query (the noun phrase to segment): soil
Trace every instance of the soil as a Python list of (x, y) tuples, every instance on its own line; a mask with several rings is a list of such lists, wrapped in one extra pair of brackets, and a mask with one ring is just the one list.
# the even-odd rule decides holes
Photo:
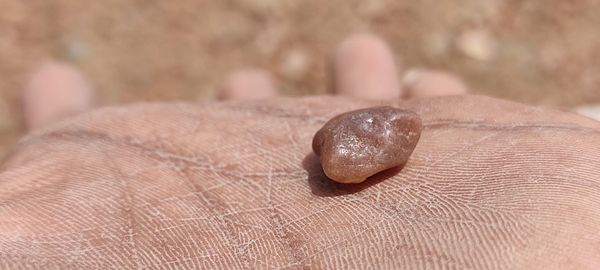
[(446, 1), (366, 0), (231, 0), (213, 1), (181, 0), (175, 1), (131, 0), (80, 1), (62, 0), (36, 0), (24, 1), (0, 0), (0, 157), (23, 133), (20, 115), (19, 93), (31, 70), (48, 59), (67, 60), (81, 67), (96, 87), (100, 106), (145, 100), (207, 100), (215, 97), (215, 90), (226, 74), (234, 69), (248, 66), (266, 68), (274, 74), (284, 95), (305, 95), (326, 93), (328, 89), (326, 80), (327, 56), (337, 42), (353, 32), (369, 31), (378, 34), (388, 41), (405, 69), (419, 67), (449, 70), (463, 77), (473, 92), (546, 106), (567, 107), (600, 101), (600, 29), (600, 1), (572, 0), (523, 1), (513, 0), (452, 0)]

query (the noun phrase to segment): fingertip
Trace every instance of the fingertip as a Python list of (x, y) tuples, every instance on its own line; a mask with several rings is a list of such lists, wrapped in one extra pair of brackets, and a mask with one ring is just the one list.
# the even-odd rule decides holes
[(468, 88), (461, 78), (449, 72), (423, 69), (414, 69), (408, 71), (403, 78), (404, 98), (439, 96), (460, 95), (466, 94), (468, 92)]
[(398, 76), (398, 68), (391, 50), (385, 41), (375, 35), (366, 33), (352, 35), (338, 45), (332, 56), (332, 72), (333, 92), (337, 94), (352, 96), (365, 99), (374, 100), (384, 100), (397, 99), (401, 94), (401, 88)]
[(257, 100), (270, 98), (276, 96), (277, 92), (274, 85), (274, 80), (268, 71), (256, 68), (244, 68), (233, 72), (227, 76), (219, 89), (218, 96), (219, 100)]
[(94, 95), (93, 90), (90, 83), (79, 69), (71, 64), (64, 62), (50, 61), (43, 64), (32, 73), (22, 93), (23, 110), (25, 123), (26, 127), (30, 130), (42, 127), (65, 117), (88, 110), (92, 107)]

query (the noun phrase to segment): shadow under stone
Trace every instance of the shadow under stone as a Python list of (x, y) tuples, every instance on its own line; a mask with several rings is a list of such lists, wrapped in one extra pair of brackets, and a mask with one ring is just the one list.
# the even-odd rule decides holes
[(308, 183), (313, 194), (322, 197), (327, 197), (340, 196), (359, 192), (369, 187), (377, 184), (395, 175), (401, 171), (404, 165), (394, 167), (371, 176), (361, 183), (355, 184), (345, 184), (336, 182), (327, 177), (324, 173), (318, 157), (313, 153), (309, 153), (304, 159), (302, 163), (303, 167), (308, 173)]

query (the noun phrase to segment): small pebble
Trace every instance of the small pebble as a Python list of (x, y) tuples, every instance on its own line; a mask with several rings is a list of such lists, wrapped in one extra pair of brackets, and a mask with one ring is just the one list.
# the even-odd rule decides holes
[(492, 36), (488, 31), (482, 30), (471, 30), (462, 33), (458, 38), (456, 42), (459, 50), (465, 55), (473, 59), (481, 61), (488, 61), (492, 59), (495, 55), (496, 51), (496, 42)]
[(312, 144), (313, 150), (320, 159), (324, 173), (332, 180), (342, 183), (359, 183), (371, 176), (385, 170), (405, 164), (413, 151), (420, 137), (422, 126), (421, 119), (416, 113), (387, 106), (362, 109), (344, 113), (331, 119), (315, 134)]
[(309, 69), (310, 63), (310, 58), (308, 53), (301, 49), (294, 49), (289, 51), (281, 65), (281, 69), (284, 74), (288, 77), (295, 80), (303, 78)]

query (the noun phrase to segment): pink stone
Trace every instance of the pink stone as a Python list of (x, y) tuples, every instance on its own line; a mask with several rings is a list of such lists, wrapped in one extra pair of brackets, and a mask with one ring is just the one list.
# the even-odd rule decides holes
[(420, 137), (422, 126), (420, 117), (414, 112), (386, 106), (384, 107), (376, 107), (347, 112), (334, 117), (325, 124), (314, 136), (312, 146), (315, 153), (319, 156), (324, 173), (333, 180), (342, 183), (359, 183), (371, 176), (382, 171), (405, 164), (412, 153)]

